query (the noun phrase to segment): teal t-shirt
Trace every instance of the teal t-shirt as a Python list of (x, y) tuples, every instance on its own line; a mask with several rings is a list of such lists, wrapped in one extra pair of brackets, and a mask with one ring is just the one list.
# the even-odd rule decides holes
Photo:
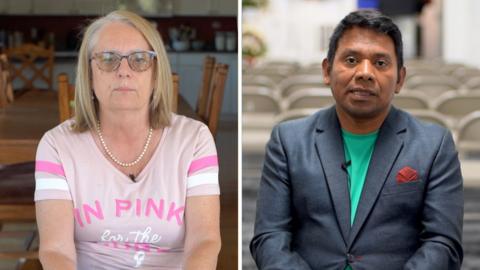
[[(353, 224), (364, 184), (372, 154), (374, 149), (375, 143), (378, 136), (378, 130), (374, 132), (366, 134), (354, 134), (342, 129), (342, 135), (344, 144), (345, 160), (345, 164), (349, 164), (347, 167), (351, 209), (350, 218), (350, 225), (354, 225)], [(351, 270), (351, 266), (347, 266), (345, 270)]]

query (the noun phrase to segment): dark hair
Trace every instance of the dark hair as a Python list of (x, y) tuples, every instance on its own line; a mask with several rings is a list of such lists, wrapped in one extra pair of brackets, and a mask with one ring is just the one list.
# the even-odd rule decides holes
[(329, 41), (329, 48), (327, 58), (330, 67), (332, 67), (339, 40), (343, 35), (345, 31), (355, 27), (367, 28), (380, 33), (388, 35), (394, 43), (397, 62), (398, 73), (403, 66), (403, 46), (401, 33), (399, 29), (390, 18), (375, 10), (367, 9), (364, 9), (352, 12), (342, 19), (342, 20), (336, 27)]

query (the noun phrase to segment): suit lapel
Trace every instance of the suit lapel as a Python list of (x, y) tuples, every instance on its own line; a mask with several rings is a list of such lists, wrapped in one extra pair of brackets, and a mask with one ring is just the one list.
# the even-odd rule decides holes
[(343, 238), (346, 245), (350, 229), (350, 203), (348, 187), (348, 180), (346, 172), (342, 170), (341, 165), (344, 161), (344, 157), (343, 144), (339, 125), (334, 106), (326, 111), (318, 120), (317, 125), (317, 131), (315, 145), (318, 154), (322, 165), (333, 204), (337, 220), (342, 233)]
[(349, 236), (348, 245), (350, 247), (367, 218), (376, 201), (392, 167), (397, 158), (399, 153), (403, 146), (403, 138), (398, 134), (405, 130), (404, 118), (400, 116), (400, 115), (396, 109), (392, 107), (390, 112), (380, 130), (372, 156), (365, 181), (352, 229)]

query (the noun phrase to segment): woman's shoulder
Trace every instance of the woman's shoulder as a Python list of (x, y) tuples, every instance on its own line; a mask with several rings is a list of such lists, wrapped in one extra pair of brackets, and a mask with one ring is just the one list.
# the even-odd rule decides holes
[(70, 138), (81, 136), (85, 136), (88, 132), (76, 132), (73, 127), (74, 125), (74, 121), (73, 119), (69, 119), (59, 124), (45, 133), (44, 138), (48, 138), (56, 140)]
[(201, 130), (208, 129), (207, 125), (202, 122), (198, 120), (181, 115), (176, 114), (172, 113), (171, 124), (171, 129), (175, 131), (176, 130), (184, 132), (188, 131), (193, 132), (197, 132)]

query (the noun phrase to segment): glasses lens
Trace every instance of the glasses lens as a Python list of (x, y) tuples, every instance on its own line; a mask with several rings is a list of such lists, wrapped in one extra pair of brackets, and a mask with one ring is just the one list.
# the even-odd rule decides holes
[(132, 70), (137, 71), (144, 71), (146, 70), (151, 66), (153, 58), (148, 52), (137, 52), (130, 54), (128, 57), (128, 61)]
[(103, 52), (96, 54), (95, 58), (97, 61), (99, 69), (109, 72), (115, 70), (120, 62), (121, 58), (121, 56), (115, 53), (111, 52)]

